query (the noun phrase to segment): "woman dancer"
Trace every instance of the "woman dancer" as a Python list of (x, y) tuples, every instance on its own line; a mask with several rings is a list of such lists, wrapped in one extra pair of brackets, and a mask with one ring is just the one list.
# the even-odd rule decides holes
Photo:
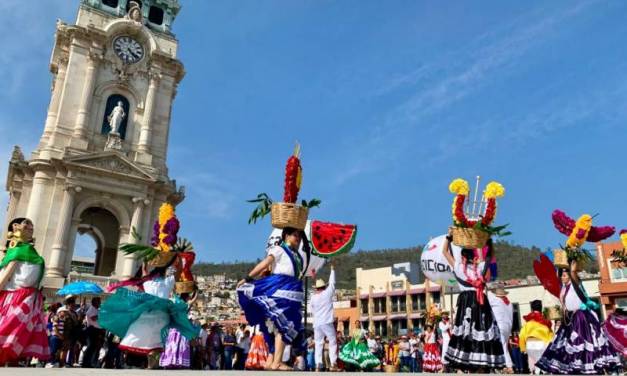
[(425, 344), (424, 348), (423, 363), (423, 371), (426, 372), (436, 373), (442, 370), (442, 365), (440, 352), (436, 337), (436, 333), (433, 329), (433, 325), (427, 325), (424, 338)]
[(365, 341), (365, 337), (366, 331), (361, 326), (361, 322), (357, 320), (355, 323), (356, 328), (353, 332), (352, 340), (345, 345), (340, 352), (339, 357), (345, 364), (349, 364), (363, 370), (371, 369), (380, 365), (380, 362), (375, 355), (371, 353)]
[[(164, 368), (169, 369), (179, 369), (190, 368), (191, 362), (191, 351), (190, 340), (186, 338), (175, 328), (170, 328), (168, 334), (165, 346), (165, 351), (160, 355), (159, 365)], [(188, 312), (192, 307), (198, 296), (196, 288), (193, 293), (185, 293), (181, 294), (180, 299), (188, 305)]]
[[(296, 352), (302, 352), (305, 348), (301, 311), (304, 295), (301, 277), (304, 263), (298, 251), (301, 241), (304, 240), (304, 246), (308, 248), (309, 244), (303, 231), (288, 227), (282, 230), (282, 243), (268, 249), (268, 256), (252, 269), (246, 278), (238, 282), (237, 289), (240, 304), (250, 325), (259, 325), (269, 347), (270, 354), (274, 354), (270, 366), (271, 370), (291, 370), (291, 368), (281, 360), (286, 344), (290, 344)], [(253, 279), (264, 274), (270, 268), (271, 274), (260, 279)]]
[(169, 299), (175, 284), (175, 275), (178, 271), (180, 265), (174, 252), (170, 252), (169, 259), (149, 272), (148, 265), (144, 264), (142, 268), (143, 277), (113, 285), (112, 288), (132, 285), (140, 287), (143, 291), (134, 291), (124, 288), (118, 288), (115, 293), (102, 304), (98, 321), (101, 326), (122, 338), (118, 349), (137, 355), (148, 356), (150, 369), (156, 367), (158, 362), (158, 356), (163, 349), (165, 340), (168, 335), (170, 328), (176, 328), (182, 336), (190, 340), (196, 337), (200, 331), (190, 322), (187, 316), (188, 307), (186, 303), (180, 300), (174, 302)]
[(0, 263), (0, 365), (16, 365), (17, 361), (32, 357), (43, 361), (47, 360), (50, 356), (43, 306), (42, 294), (38, 288), (43, 276), (44, 268), (44, 260), (37, 252), (33, 245), (33, 223), (27, 218), (18, 218), (11, 221), (8, 227), (9, 235), (9, 241), (7, 245), (7, 253)]
[(589, 299), (576, 272), (576, 261), (570, 260), (570, 268), (559, 268), (559, 274), (562, 284), (560, 299), (564, 313), (562, 323), (559, 328), (554, 339), (537, 362), (536, 367), (548, 373), (563, 374), (599, 374), (608, 373), (619, 366), (619, 359), (613, 352), (608, 340), (602, 330), (596, 314), (592, 309), (596, 308), (596, 304)]
[(627, 311), (617, 307), (613, 313), (608, 316), (603, 325), (603, 329), (605, 334), (612, 345), (617, 352), (622, 355), (623, 358), (627, 358)]
[[(499, 329), (493, 316), (485, 291), (489, 265), (477, 256), (473, 249), (462, 249), (461, 260), (455, 260), (450, 245), (452, 238), (451, 229), (448, 234), (443, 244), (443, 253), (453, 269), (461, 291), (457, 301), (456, 315), (451, 337), (445, 358), (452, 368), (471, 371), (505, 368), (504, 350), (501, 342)], [(493, 254), (492, 240), (488, 239), (487, 245), (488, 249), (486, 259), (490, 259)]]

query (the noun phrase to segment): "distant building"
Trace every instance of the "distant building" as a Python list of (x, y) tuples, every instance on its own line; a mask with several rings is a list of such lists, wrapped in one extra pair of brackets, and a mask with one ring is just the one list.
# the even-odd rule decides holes
[[(403, 263), (387, 267), (365, 270), (361, 268), (356, 269), (357, 308), (362, 326), (372, 332), (383, 337), (395, 337), (424, 326), (426, 310), (432, 303), (438, 303), (453, 315), (459, 292), (457, 287), (442, 287), (427, 280), (422, 283), (418, 283), (419, 264)], [(509, 294), (508, 298), (512, 302), (514, 314), (513, 330), (519, 330), (523, 323), (523, 316), (530, 312), (530, 302), (538, 298), (547, 306), (559, 303), (558, 299), (549, 294), (534, 276), (524, 279), (515, 279), (493, 283), (503, 285)], [(601, 304), (601, 295), (599, 291), (599, 278), (586, 273), (581, 273), (585, 290), (592, 300)], [(624, 302), (627, 297), (627, 286), (617, 285), (610, 288), (615, 296), (620, 296), (618, 302)], [(339, 321), (346, 322), (347, 315), (343, 317), (336, 309), (336, 316)], [(596, 312), (600, 318), (605, 318), (605, 312), (601, 308)], [(620, 275), (627, 283), (627, 270), (622, 270)], [(349, 325), (352, 330), (354, 320), (350, 320)]]
[(387, 267), (365, 270), (361, 268), (356, 268), (356, 278), (357, 306), (362, 327), (383, 337), (403, 335), (410, 330), (424, 327), (426, 308), (433, 303), (440, 303), (442, 286), (427, 281), (419, 283), (419, 272), (420, 268), (418, 264), (406, 262)]
[(95, 260), (93, 257), (89, 257), (73, 256), (71, 262), (70, 271), (72, 272), (92, 274), (94, 273), (95, 265)]
[(600, 278), (599, 286), (601, 301), (605, 309), (609, 313), (619, 307), (627, 310), (627, 266), (616, 263), (611, 261), (611, 256), (612, 252), (623, 248), (621, 241), (611, 243), (599, 243), (597, 246), (597, 259), (599, 264)]

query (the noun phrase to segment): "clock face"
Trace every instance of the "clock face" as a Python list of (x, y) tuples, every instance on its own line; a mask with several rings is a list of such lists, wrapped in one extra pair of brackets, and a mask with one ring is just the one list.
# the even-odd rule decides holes
[(144, 52), (142, 45), (134, 39), (128, 36), (120, 36), (115, 39), (113, 43), (113, 47), (116, 54), (124, 63), (128, 64), (132, 64), (137, 62), (143, 58)]

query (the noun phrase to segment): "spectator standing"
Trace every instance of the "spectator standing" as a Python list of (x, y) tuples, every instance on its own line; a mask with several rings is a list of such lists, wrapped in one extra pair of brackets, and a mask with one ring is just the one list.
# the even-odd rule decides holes
[(245, 363), (249, 353), (251, 344), (251, 334), (249, 330), (245, 330), (242, 337), (238, 343), (239, 353), (235, 368), (238, 370), (245, 370)]
[(523, 356), (520, 349), (518, 332), (513, 332), (509, 339), (509, 345), (511, 349), (512, 354), (512, 358), (514, 366), (514, 373), (523, 373), (524, 369), (524, 365)]
[(85, 336), (86, 338), (86, 347), (83, 356), (82, 368), (92, 368), (96, 360), (96, 356), (99, 352), (102, 345), (102, 341), (105, 331), (100, 326), (97, 321), (101, 299), (97, 297), (92, 298), (90, 307), (87, 309), (85, 318), (86, 324)]
[(223, 342), (223, 351), (224, 355), (223, 362), (223, 368), (226, 370), (233, 370), (233, 358), (235, 353), (235, 349), (237, 344), (236, 339), (235, 332), (232, 326), (226, 328), (226, 332), (222, 340)]
[(217, 323), (213, 323), (211, 327), (208, 339), (209, 362), (209, 366), (211, 370), (215, 370), (220, 369), (220, 358), (222, 351), (222, 341), (218, 330), (219, 328)]
[(407, 372), (411, 370), (411, 354), (409, 341), (407, 336), (403, 335), (400, 339), (399, 344), (399, 355), (401, 364), (400, 367), (402, 372)]

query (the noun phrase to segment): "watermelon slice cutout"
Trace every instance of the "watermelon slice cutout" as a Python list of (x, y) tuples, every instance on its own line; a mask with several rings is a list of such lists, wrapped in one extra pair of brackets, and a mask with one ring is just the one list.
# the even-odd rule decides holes
[(312, 250), (315, 255), (325, 258), (333, 257), (351, 250), (354, 245), (356, 237), (357, 229), (357, 225), (331, 223), (318, 221), (315, 220), (311, 222), (311, 236)]

